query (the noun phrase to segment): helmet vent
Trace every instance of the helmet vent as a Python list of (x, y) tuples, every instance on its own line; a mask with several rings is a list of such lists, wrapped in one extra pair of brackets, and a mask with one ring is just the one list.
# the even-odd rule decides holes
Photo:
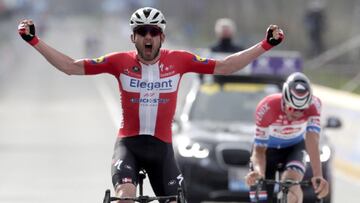
[(296, 90), (302, 90), (303, 91), (307, 89), (301, 84), (297, 84), (295, 87)]
[(150, 16), (151, 10), (152, 9), (145, 9), (143, 12), (146, 18), (148, 18), (149, 14)]
[(156, 19), (160, 13), (158, 11), (153, 17), (153, 19)]

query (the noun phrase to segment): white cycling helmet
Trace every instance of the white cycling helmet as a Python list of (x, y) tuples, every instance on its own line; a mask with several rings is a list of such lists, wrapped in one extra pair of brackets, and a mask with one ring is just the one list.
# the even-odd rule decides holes
[(150, 7), (145, 7), (137, 10), (133, 13), (130, 19), (130, 25), (132, 30), (134, 30), (135, 27), (143, 25), (154, 25), (160, 27), (162, 31), (164, 31), (166, 26), (166, 22), (163, 14), (158, 10), (154, 8)]
[(307, 78), (305, 74), (299, 72), (295, 72), (289, 76), (288, 77), (286, 81), (283, 85), (282, 94), (283, 100), (287, 106), (289, 106), (295, 109), (305, 109), (309, 107), (311, 103), (312, 99), (312, 91), (309, 79)]

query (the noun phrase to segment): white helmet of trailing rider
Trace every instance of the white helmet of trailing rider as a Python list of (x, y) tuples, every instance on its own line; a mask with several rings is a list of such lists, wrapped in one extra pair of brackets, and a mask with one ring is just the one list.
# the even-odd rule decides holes
[(311, 103), (312, 99), (312, 90), (311, 86), (310, 81), (305, 74), (299, 72), (295, 72), (290, 75), (287, 79), (283, 85), (282, 94), (283, 101), (284, 101), (286, 105), (295, 109), (305, 109), (309, 107)]
[(162, 12), (154, 8), (150, 7), (145, 7), (137, 10), (132, 14), (130, 20), (130, 24), (132, 31), (138, 26), (145, 25), (151, 25), (158, 26), (164, 32), (166, 25), (166, 21)]

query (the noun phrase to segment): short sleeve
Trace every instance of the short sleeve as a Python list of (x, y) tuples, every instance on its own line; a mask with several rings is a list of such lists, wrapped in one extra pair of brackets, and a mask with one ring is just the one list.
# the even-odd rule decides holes
[(314, 132), (320, 134), (321, 130), (321, 102), (319, 98), (315, 97), (313, 97), (313, 100), (308, 112), (308, 116), (307, 129), (306, 127), (307, 132)]
[(262, 127), (256, 126), (256, 131), (254, 140), (254, 144), (257, 146), (263, 146), (267, 147), (269, 138), (269, 127)]
[(115, 54), (109, 54), (104, 56), (103, 56), (93, 59), (85, 59), (84, 62), (84, 66), (85, 74), (88, 75), (92, 75), (104, 73), (108, 73), (114, 75), (116, 75), (116, 70), (113, 62), (115, 57), (117, 57), (117, 55)]
[(203, 74), (213, 74), (214, 72), (216, 61), (213, 59), (204, 58), (189, 52), (183, 51), (179, 51), (178, 56), (180, 57), (177, 59), (183, 61), (184, 69), (184, 73), (189, 72), (191, 72)]
[(273, 113), (269, 112), (271, 111), (269, 102), (268, 102), (267, 98), (264, 98), (258, 105), (256, 109), (255, 115), (256, 121), (256, 129), (254, 141), (254, 144), (258, 146), (267, 146), (270, 135), (269, 130), (269, 125), (270, 125), (272, 121)]

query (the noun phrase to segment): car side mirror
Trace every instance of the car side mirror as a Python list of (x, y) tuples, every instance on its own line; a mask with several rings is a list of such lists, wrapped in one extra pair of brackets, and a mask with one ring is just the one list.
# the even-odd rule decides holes
[(343, 125), (342, 124), (339, 118), (332, 116), (327, 118), (325, 128), (339, 128)]

